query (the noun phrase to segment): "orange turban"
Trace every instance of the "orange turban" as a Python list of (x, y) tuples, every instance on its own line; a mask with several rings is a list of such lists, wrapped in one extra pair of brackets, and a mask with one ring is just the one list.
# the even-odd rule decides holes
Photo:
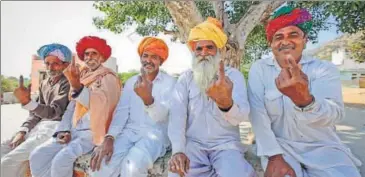
[(217, 47), (218, 48), (220, 49), (224, 47), (227, 41), (227, 37), (223, 30), (223, 27), (221, 22), (215, 18), (209, 16), (207, 20), (191, 29), (188, 39), (188, 46), (194, 51), (195, 47), (197, 41), (208, 40), (213, 41)]
[(162, 60), (162, 64), (168, 58), (169, 52), (167, 44), (161, 39), (154, 37), (145, 37), (140, 43), (138, 47), (138, 53), (140, 57), (142, 56), (143, 52), (151, 52), (161, 57), (163, 61)]

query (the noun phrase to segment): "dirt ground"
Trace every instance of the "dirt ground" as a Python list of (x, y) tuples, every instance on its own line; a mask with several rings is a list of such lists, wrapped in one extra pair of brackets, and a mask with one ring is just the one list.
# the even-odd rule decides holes
[(365, 88), (358, 88), (342, 87), (343, 97), (343, 99), (346, 105), (349, 106), (354, 107), (361, 108), (365, 109)]

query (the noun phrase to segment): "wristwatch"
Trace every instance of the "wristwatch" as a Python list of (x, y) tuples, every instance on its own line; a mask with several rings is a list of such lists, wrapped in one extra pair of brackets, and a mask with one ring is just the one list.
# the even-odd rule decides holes
[(308, 105), (304, 107), (299, 107), (296, 105), (294, 106), (295, 110), (296, 110), (300, 112), (306, 112), (310, 111), (314, 108), (315, 104), (315, 98), (312, 94), (312, 102)]

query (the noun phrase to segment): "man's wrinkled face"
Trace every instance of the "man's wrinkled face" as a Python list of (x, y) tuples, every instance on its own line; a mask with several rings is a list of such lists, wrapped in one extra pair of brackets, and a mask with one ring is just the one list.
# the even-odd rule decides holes
[(96, 70), (102, 64), (104, 60), (103, 56), (96, 50), (92, 48), (89, 48), (85, 50), (84, 55), (84, 61), (86, 66), (92, 71)]
[(205, 93), (205, 91), (209, 86), (211, 84), (215, 77), (219, 67), (220, 55), (216, 46), (212, 41), (198, 41), (196, 44), (195, 49), (193, 53), (193, 59), (192, 63), (193, 77), (195, 82), (203, 93)]
[(307, 41), (307, 37), (303, 31), (299, 28), (296, 26), (289, 26), (281, 29), (277, 31), (274, 35), (271, 43), (270, 44), (271, 47), (274, 55), (279, 65), (283, 68), (289, 67), (287, 62), (288, 56), (292, 56), (298, 63), (301, 58), (302, 54), (302, 53), (305, 47)]
[(45, 63), (47, 74), (51, 77), (56, 77), (62, 75), (63, 70), (67, 67), (69, 63), (65, 62), (64, 62), (57, 57), (55, 56), (47, 56), (44, 61)]
[(148, 74), (160, 71), (159, 70), (159, 67), (162, 63), (162, 59), (157, 55), (151, 52), (145, 51), (144, 51), (141, 57), (141, 63), (144, 70), (147, 74)]

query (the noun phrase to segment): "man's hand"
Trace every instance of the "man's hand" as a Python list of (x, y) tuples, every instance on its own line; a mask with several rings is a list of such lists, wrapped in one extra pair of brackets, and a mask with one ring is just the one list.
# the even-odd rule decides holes
[(134, 90), (137, 95), (142, 99), (145, 105), (149, 105), (153, 104), (154, 99), (153, 98), (152, 93), (152, 89), (153, 85), (151, 81), (148, 80), (147, 75), (142, 67), (141, 72), (141, 76), (139, 76), (137, 81), (134, 86)]
[(31, 85), (28, 86), (28, 88), (24, 86), (24, 80), (22, 74), (19, 79), (19, 87), (15, 89), (13, 93), (14, 93), (15, 96), (22, 105), (24, 105), (28, 104), (31, 100)]
[(224, 64), (223, 61), (220, 61), (219, 71), (218, 80), (212, 83), (208, 88), (206, 92), (207, 95), (215, 101), (219, 108), (224, 109), (228, 109), (233, 106), (232, 92), (233, 88), (233, 84), (229, 78), (225, 76), (224, 68)]
[(286, 175), (290, 176), (291, 177), (296, 177), (296, 173), (295, 172), (291, 167), (284, 159), (281, 154), (279, 155), (277, 155), (269, 157), (268, 165), (267, 166), (264, 176), (267, 177), (286, 177)]
[(99, 171), (101, 166), (102, 161), (106, 155), (106, 157), (105, 161), (107, 165), (110, 161), (113, 154), (114, 146), (114, 140), (112, 137), (106, 136), (102, 144), (94, 149), (92, 155), (92, 157), (90, 163), (90, 167), (93, 172), (96, 170)]
[(18, 146), (23, 142), (25, 141), (25, 137), (26, 133), (22, 131), (21, 131), (17, 133), (9, 145), (11, 149), (14, 149)]
[(71, 140), (71, 133), (69, 132), (59, 132), (57, 135), (57, 142), (61, 144), (68, 144)]
[(80, 90), (82, 86), (80, 80), (80, 72), (78, 66), (76, 64), (75, 59), (73, 56), (71, 63), (63, 72), (65, 76), (68, 80), (70, 84), (72, 89), (78, 91)]
[(175, 153), (171, 158), (169, 162), (169, 171), (171, 171), (173, 173), (177, 173), (181, 176), (179, 177), (184, 177), (186, 173), (187, 174), (190, 167), (190, 161), (188, 157), (183, 153)]
[(283, 68), (280, 73), (278, 77), (275, 80), (276, 85), (279, 91), (290, 98), (294, 103), (296, 105), (300, 107), (304, 107), (308, 105), (313, 101), (313, 97), (310, 93), (308, 86), (308, 78), (306, 74), (301, 71), (300, 67), (290, 55), (288, 58), (289, 68)]

